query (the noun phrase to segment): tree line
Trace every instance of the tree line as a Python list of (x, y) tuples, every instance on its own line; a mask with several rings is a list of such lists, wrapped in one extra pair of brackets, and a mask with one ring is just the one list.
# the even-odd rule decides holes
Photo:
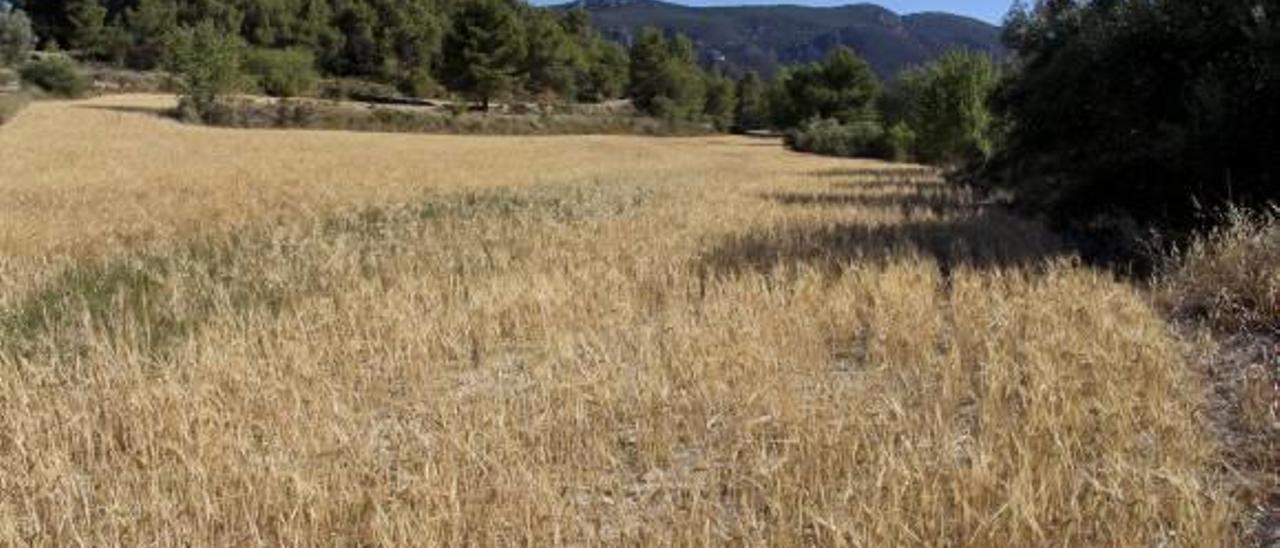
[[(605, 39), (591, 27), (589, 14), (583, 9), (539, 9), (517, 0), (17, 0), (15, 6), (26, 13), (42, 48), (72, 50), (78, 57), (143, 70), (168, 67), (182, 78), (189, 97), (199, 105), (243, 84), (243, 73), (264, 93), (282, 96), (301, 95), (319, 75), (389, 83), (406, 95), (429, 96), (450, 92), (467, 96), (486, 108), (493, 100), (517, 97), (557, 101), (593, 102), (627, 98), (643, 113), (664, 119), (710, 123), (721, 130), (786, 130), (824, 119), (877, 127), (878, 104), (883, 100), (882, 86), (865, 61), (848, 49), (837, 49), (825, 62), (793, 67), (770, 82), (751, 72), (736, 78), (699, 66), (694, 44), (686, 37), (645, 28), (627, 48)], [(899, 141), (916, 133), (905, 130), (905, 113), (895, 113), (889, 125), (897, 124)]]

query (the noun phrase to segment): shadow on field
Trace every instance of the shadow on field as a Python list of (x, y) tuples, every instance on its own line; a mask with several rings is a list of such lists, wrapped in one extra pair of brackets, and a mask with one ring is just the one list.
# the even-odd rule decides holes
[(1040, 228), (1002, 213), (985, 213), (941, 220), (877, 225), (846, 223), (817, 227), (787, 227), (756, 231), (729, 238), (701, 258), (703, 272), (726, 275), (754, 272), (765, 274), (780, 270), (811, 268), (831, 274), (838, 274), (853, 263), (881, 263), (914, 257), (930, 258), (936, 261), (945, 279), (953, 269), (962, 266), (981, 269), (991, 269), (1032, 266), (1052, 258), (1066, 256), (1068, 251), (1059, 240)]
[(76, 108), (130, 114), (138, 114), (168, 119), (173, 119), (172, 110), (167, 108), (117, 105), (80, 105)]
[(935, 191), (923, 191), (906, 194), (853, 194), (831, 193), (803, 193), (793, 192), (765, 194), (764, 198), (787, 206), (816, 207), (894, 209), (902, 209), (906, 215), (917, 209), (927, 209), (938, 215), (961, 212), (977, 212), (983, 208), (984, 204), (974, 202), (967, 193), (939, 189)]
[(895, 169), (873, 168), (840, 168), (819, 170), (808, 173), (811, 177), (824, 178), (854, 179), (857, 181), (848, 184), (856, 185), (866, 182), (884, 182), (901, 184), (931, 182), (940, 182), (940, 175), (937, 169), (920, 167), (918, 168), (899, 168)]
[(925, 192), (949, 190), (953, 192), (954, 188), (941, 181), (903, 179), (893, 180), (870, 181), (872, 180), (836, 182), (829, 184), (833, 190), (845, 190), (869, 192), (883, 192), (887, 191), (906, 192)]

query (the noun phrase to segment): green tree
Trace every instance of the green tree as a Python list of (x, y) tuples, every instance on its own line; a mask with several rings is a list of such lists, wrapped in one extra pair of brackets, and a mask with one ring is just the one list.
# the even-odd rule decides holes
[(976, 53), (953, 52), (921, 68), (905, 72), (901, 78), (907, 120), (915, 135), (917, 157), (925, 162), (951, 164), (974, 160), (985, 160), (992, 152), (993, 117), (990, 111), (990, 99), (998, 80), (997, 68), (988, 56)]
[[(1006, 26), (1006, 42), (1016, 54), (1017, 67), (999, 86), (994, 107), (1007, 129), (1001, 149), (985, 171), (985, 183), (1010, 190), (1020, 204), (1071, 226), (1099, 226), (1099, 219), (1127, 217), (1130, 225), (1155, 227), (1165, 234), (1186, 232), (1208, 219), (1204, 211), (1229, 204), (1257, 206), (1280, 199), (1280, 166), (1275, 159), (1280, 142), (1280, 30), (1280, 2), (1269, 0), (1226, 2), (1148, 2), (1125, 0), (1102, 2), (1037, 2), (1032, 8), (1013, 12)], [(1118, 238), (1103, 234), (1098, 240), (1113, 241)]]
[(167, 37), (178, 28), (178, 6), (175, 0), (141, 0), (125, 12), (126, 27), (130, 36), (131, 46), (126, 59), (127, 64), (134, 68), (145, 70), (153, 69), (160, 65), (164, 57)]
[(635, 105), (641, 112), (671, 120), (690, 120), (698, 118), (705, 109), (706, 91), (706, 81), (701, 71), (697, 66), (692, 44), (686, 37), (678, 36), (673, 40), (667, 41), (656, 29), (645, 29), (631, 49), (630, 77), (630, 95)]
[(325, 67), (335, 66), (345, 44), (345, 39), (334, 21), (334, 11), (328, 0), (300, 0), (298, 15), (294, 20), (295, 26), (291, 33), (293, 45), (305, 48), (313, 52), (319, 65)]
[(381, 59), (382, 77), (397, 85), (401, 90), (414, 95), (421, 95), (433, 91), (437, 86), (432, 75), (439, 58), (443, 39), (447, 29), (446, 21), (441, 8), (432, 0), (379, 0), (379, 19), (378, 30), (375, 34), (378, 45), (378, 54)]
[(707, 74), (705, 86), (706, 91), (703, 114), (720, 130), (727, 130), (733, 125), (738, 100), (735, 82), (721, 74)]
[(869, 64), (848, 48), (840, 47), (830, 53), (823, 62), (794, 68), (783, 82), (790, 107), (779, 122), (785, 127), (792, 127), (811, 118), (834, 119), (846, 124), (864, 120), (874, 116), (874, 106), (880, 86)]
[(748, 70), (738, 81), (736, 85), (737, 104), (734, 113), (734, 127), (740, 131), (747, 131), (763, 129), (769, 125), (769, 110), (766, 85), (757, 72)]
[(527, 75), (525, 84), (528, 90), (536, 94), (550, 92), (562, 98), (571, 99), (575, 97), (575, 89), (578, 83), (578, 75), (586, 70), (586, 61), (580, 44), (573, 35), (569, 34), (557, 19), (553, 13), (540, 10), (532, 10), (526, 15), (527, 43), (527, 53), (524, 63), (524, 71)]
[(382, 63), (379, 54), (379, 45), (375, 35), (375, 30), (378, 25), (377, 13), (369, 4), (356, 0), (336, 0), (334, 24), (341, 36), (340, 47), (336, 53), (327, 57), (328, 67), (334, 73), (347, 76), (374, 77), (379, 72)]
[(0, 7), (0, 66), (16, 65), (25, 61), (34, 47), (36, 39), (30, 20), (24, 11)]
[(71, 0), (66, 9), (69, 26), (68, 46), (90, 55), (97, 55), (102, 47), (106, 31), (106, 25), (107, 9), (97, 0)]
[(653, 28), (644, 28), (631, 47), (629, 57), (629, 77), (630, 85), (628, 93), (637, 108), (643, 112), (651, 112), (653, 108), (653, 101), (659, 96), (661, 75), (669, 55), (665, 39), (659, 31)]
[(768, 112), (770, 123), (775, 129), (788, 129), (796, 126), (799, 119), (793, 104), (788, 84), (792, 73), (791, 69), (783, 68), (775, 77), (766, 88), (766, 102), (768, 106)]
[(621, 97), (625, 95), (628, 85), (629, 58), (626, 49), (617, 44), (603, 39), (597, 36), (590, 41), (589, 57), (586, 72), (579, 74), (578, 97), (580, 101), (597, 102)]
[(493, 99), (509, 93), (518, 87), (521, 77), (521, 65), (525, 57), (525, 39), (519, 19), (517, 6), (509, 0), (474, 0), (465, 4), (454, 14), (452, 27), (444, 42), (445, 76), (450, 87), (478, 101), (484, 110), (488, 110)]
[(244, 45), (239, 36), (226, 32), (211, 21), (205, 21), (194, 27), (183, 27), (171, 34), (169, 38), (166, 60), (166, 67), (178, 77), (181, 88), (181, 109), (185, 116), (195, 116), (207, 121), (220, 97), (237, 89), (242, 83), (241, 63)]

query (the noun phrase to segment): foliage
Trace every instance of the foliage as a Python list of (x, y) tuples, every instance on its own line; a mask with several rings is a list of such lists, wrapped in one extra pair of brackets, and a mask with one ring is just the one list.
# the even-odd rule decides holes
[(869, 65), (848, 48), (837, 48), (823, 62), (795, 67), (781, 79), (782, 92), (785, 96), (787, 108), (777, 110), (775, 123), (782, 127), (794, 127), (804, 121), (814, 118), (835, 119), (842, 123), (849, 123), (868, 118), (874, 111), (874, 105), (879, 92), (879, 83)]
[(20, 75), (24, 81), (33, 85), (48, 93), (62, 97), (73, 98), (81, 96), (88, 91), (90, 84), (88, 77), (84, 75), (74, 61), (64, 55), (49, 55), (21, 66)]
[(69, 25), (68, 46), (90, 55), (96, 55), (102, 51), (106, 34), (106, 26), (107, 8), (97, 0), (69, 0), (66, 10)]
[(885, 159), (897, 162), (905, 162), (916, 158), (915, 153), (918, 137), (915, 131), (905, 122), (899, 122), (889, 127), (884, 136), (884, 145)]
[[(69, 47), (85, 58), (123, 64), (135, 69), (150, 70), (163, 66), (171, 34), (209, 23), (255, 50), (283, 50), (308, 53), (319, 74), (392, 85), (408, 96), (434, 96), (446, 93), (441, 84), (482, 102), (505, 96), (557, 97), (566, 100), (598, 102), (621, 97), (627, 92), (627, 51), (594, 30), (584, 9), (560, 10), (536, 8), (514, 0), (208, 0), (43, 0), (19, 2), (35, 15), (35, 31), (49, 47)], [(287, 59), (251, 59), (261, 66), (277, 64)], [(446, 44), (456, 55), (445, 56)]]
[(859, 121), (846, 124), (834, 119), (814, 119), (786, 133), (786, 144), (796, 151), (843, 157), (890, 158), (893, 154), (887, 143), (885, 130), (879, 123), (871, 121)]
[(126, 58), (126, 63), (133, 68), (147, 70), (156, 68), (163, 62), (165, 50), (165, 38), (178, 27), (178, 7), (175, 0), (139, 0), (137, 4), (126, 11), (126, 26), (131, 42)]
[(631, 48), (630, 76), (630, 95), (640, 111), (668, 120), (692, 120), (701, 116), (706, 106), (706, 82), (701, 70), (697, 67), (693, 46), (687, 37), (678, 36), (671, 40), (665, 39), (657, 29), (646, 29)]
[(747, 131), (765, 129), (769, 124), (769, 108), (766, 83), (762, 80), (759, 74), (753, 71), (748, 71), (737, 81), (735, 94), (737, 98), (734, 114), (734, 130), (739, 131)]
[(223, 31), (210, 20), (197, 26), (183, 28), (170, 35), (166, 61), (167, 68), (178, 77), (181, 90), (182, 116), (203, 118), (211, 111), (219, 97), (238, 89), (244, 83), (241, 68), (244, 45), (238, 36)]
[(908, 71), (900, 78), (905, 102), (905, 117), (916, 137), (915, 149), (917, 158), (927, 163), (952, 165), (985, 160), (993, 151), (993, 122), (989, 101), (997, 83), (997, 70), (987, 55), (965, 52), (953, 52), (926, 66)]
[(523, 28), (520, 23), (518, 6), (511, 0), (476, 0), (468, 2), (454, 14), (452, 27), (444, 42), (445, 73), (451, 88), (478, 100), (487, 111), (492, 100), (516, 90), (522, 76), (520, 67), (526, 53), (526, 43)]
[(533, 112), (525, 114), (450, 112), (446, 109), (369, 107), (302, 99), (289, 99), (273, 102), (242, 98), (219, 100), (204, 117), (204, 123), (217, 126), (245, 128), (281, 128), (432, 134), (501, 135), (636, 135), (659, 136), (698, 135), (707, 133), (706, 125), (686, 123), (669, 124), (649, 118), (637, 117), (630, 112), (568, 113)]
[(280, 50), (270, 49), (255, 49), (248, 52), (245, 61), (245, 71), (255, 79), (258, 87), (266, 94), (277, 97), (292, 97), (305, 94), (313, 87), (318, 77), (315, 68), (315, 59), (308, 50), (293, 48)]
[(737, 106), (736, 86), (734, 81), (721, 74), (708, 74), (705, 83), (706, 94), (703, 113), (706, 117), (718, 130), (726, 131), (733, 125)]
[(527, 35), (527, 51), (523, 63), (523, 69), (527, 76), (524, 87), (533, 94), (553, 94), (559, 98), (574, 99), (577, 94), (578, 76), (584, 69), (585, 61), (582, 49), (573, 36), (567, 33), (554, 13), (546, 11), (532, 11), (526, 15)]
[(23, 11), (8, 9), (0, 7), (0, 66), (14, 66), (26, 61), (35, 44), (36, 38), (32, 28), (30, 19)]
[(590, 102), (597, 102), (625, 96), (628, 85), (629, 58), (627, 50), (618, 44), (604, 40), (597, 36), (591, 43), (588, 53), (588, 69), (579, 75), (580, 81), (578, 85), (579, 100)]
[(1018, 69), (999, 87), (995, 111), (1007, 120), (1007, 144), (985, 172), (985, 185), (1012, 190), (1024, 208), (1046, 213), (1061, 225), (1080, 226), (1101, 215), (1124, 215), (1139, 225), (1183, 234), (1214, 219), (1203, 214), (1230, 202), (1251, 208), (1280, 198), (1280, 168), (1275, 154), (1280, 145), (1280, 11), (1280, 4), (1273, 0), (1241, 2), (1150, 2), (1125, 0), (1104, 2), (1044, 2), (1011, 13), (1006, 38), (1019, 57)]

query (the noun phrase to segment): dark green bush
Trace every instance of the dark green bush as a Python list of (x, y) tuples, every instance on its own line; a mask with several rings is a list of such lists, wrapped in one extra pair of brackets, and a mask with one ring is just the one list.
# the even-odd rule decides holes
[(298, 49), (256, 49), (249, 52), (245, 64), (246, 71), (256, 82), (259, 88), (266, 94), (277, 97), (294, 97), (306, 94), (312, 89), (318, 77), (315, 67), (314, 55), (306, 50)]
[(50, 56), (42, 59), (25, 64), (20, 70), (20, 75), (24, 81), (37, 87), (50, 94), (70, 98), (79, 97), (85, 94), (90, 86), (90, 81), (79, 69), (71, 59), (61, 56)]
[(891, 159), (893, 154), (886, 131), (877, 121), (858, 121), (848, 124), (843, 124), (833, 119), (814, 119), (787, 133), (786, 142), (789, 147), (796, 151), (843, 157), (857, 157)]

